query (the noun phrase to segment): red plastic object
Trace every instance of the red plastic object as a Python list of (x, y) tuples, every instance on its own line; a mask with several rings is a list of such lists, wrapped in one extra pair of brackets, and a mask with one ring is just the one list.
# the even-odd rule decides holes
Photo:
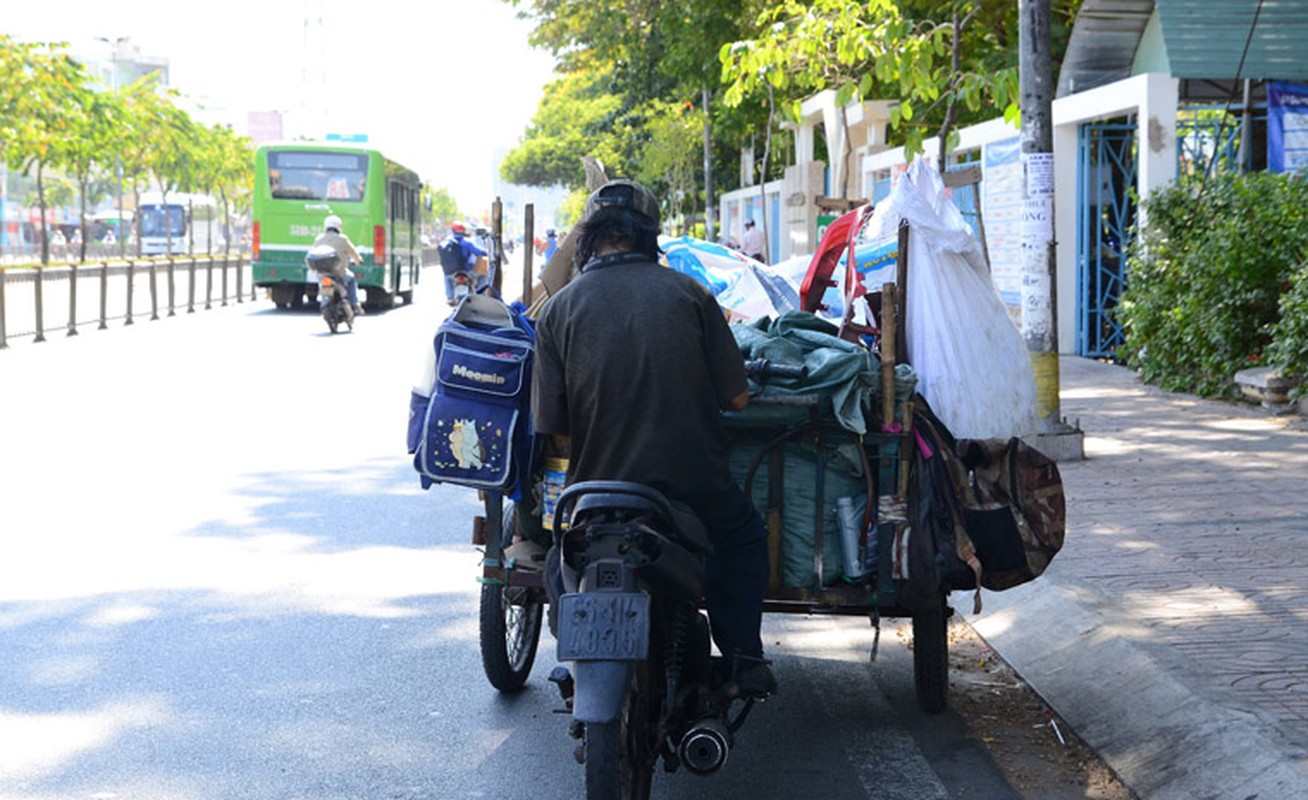
[(806, 311), (815, 312), (823, 308), (822, 299), (827, 289), (835, 285), (832, 275), (843, 253), (847, 254), (846, 265), (846, 305), (866, 292), (855, 277), (854, 238), (873, 212), (873, 206), (869, 204), (843, 214), (827, 228), (813, 257), (800, 290), (801, 306)]

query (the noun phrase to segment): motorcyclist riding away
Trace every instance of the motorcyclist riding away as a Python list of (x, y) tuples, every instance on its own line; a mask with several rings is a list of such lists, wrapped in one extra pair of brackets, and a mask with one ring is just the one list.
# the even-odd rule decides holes
[(348, 301), (356, 315), (363, 315), (364, 311), (358, 301), (358, 288), (357, 277), (349, 270), (350, 266), (363, 263), (361, 257), (348, 237), (341, 232), (342, 222), (338, 216), (330, 215), (325, 220), (323, 225), (324, 231), (315, 238), (314, 245), (327, 245), (333, 247), (340, 256), (334, 273), (337, 278), (345, 282)]
[(468, 238), (466, 226), (461, 222), (456, 221), (450, 225), (450, 233), (441, 243), (438, 249), (445, 278), (447, 303), (453, 305), (454, 301), (452, 276), (459, 271), (473, 274), (477, 258), (488, 255), (486, 250)]
[(643, 483), (692, 508), (704, 523), (715, 550), (706, 571), (706, 599), (712, 635), (727, 664), (738, 669), (738, 682), (745, 693), (758, 697), (776, 692), (776, 682), (764, 657), (759, 629), (769, 573), (765, 525), (728, 470), (729, 446), (720, 411), (744, 408), (749, 397), (742, 355), (713, 295), (694, 279), (658, 264), (659, 206), (652, 193), (636, 182), (614, 179), (598, 189), (587, 202), (574, 259), (582, 272), (548, 300), (537, 320), (537, 365), (533, 372), (532, 413), (537, 432), (553, 435), (552, 445), (569, 455), (567, 482), (618, 480)]

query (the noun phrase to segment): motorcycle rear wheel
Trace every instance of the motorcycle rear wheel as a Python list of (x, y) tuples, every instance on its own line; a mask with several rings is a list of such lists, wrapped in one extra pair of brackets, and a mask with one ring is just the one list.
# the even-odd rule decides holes
[(649, 800), (653, 773), (656, 756), (651, 747), (653, 730), (657, 719), (657, 702), (651, 691), (653, 684), (647, 661), (633, 665), (632, 683), (624, 709), (617, 719), (610, 723), (587, 723), (584, 737), (586, 800)]
[[(540, 592), (524, 587), (483, 584), (480, 601), (480, 646), (484, 671), (493, 688), (505, 693), (515, 693), (523, 688), (533, 666), (542, 627), (544, 601)], [(512, 542), (517, 527), (514, 505), (505, 508), (502, 541)]]

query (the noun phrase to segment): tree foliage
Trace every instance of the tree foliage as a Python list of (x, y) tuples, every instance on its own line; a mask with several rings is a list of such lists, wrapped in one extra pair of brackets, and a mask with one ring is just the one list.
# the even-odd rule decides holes
[[(1017, 34), (1018, 3), (971, 0), (782, 0), (763, 11), (757, 20), (758, 36), (726, 43), (719, 49), (727, 103), (734, 106), (771, 89), (789, 118), (798, 122), (801, 100), (822, 90), (835, 89), (837, 105), (866, 98), (898, 101), (891, 111), (891, 125), (910, 154), (921, 153), (923, 140), (943, 130), (947, 135), (954, 125), (980, 121), (1000, 112), (1011, 122), (1018, 118)], [(1054, 0), (1054, 54), (1062, 53), (1079, 0)]]
[[(722, 42), (739, 37), (764, 5), (763, 0), (509, 0), (536, 24), (530, 42), (549, 51), (557, 58), (557, 78), (548, 87), (523, 140), (505, 161), (501, 171), (507, 180), (536, 185), (562, 184), (578, 190), (586, 184), (580, 159), (588, 154), (602, 161), (610, 175), (641, 176), (658, 195), (693, 196), (704, 188), (703, 173), (676, 172), (676, 187), (667, 172), (649, 167), (669, 157), (664, 149), (673, 133), (686, 152), (675, 155), (679, 169), (703, 161), (704, 89), (710, 90), (714, 183), (733, 182), (738, 148), (766, 119), (766, 108), (731, 111), (720, 105), (717, 51)], [(686, 122), (693, 118), (701, 125), (697, 139), (687, 136)], [(694, 174), (694, 185), (686, 187), (687, 174)]]
[[(150, 75), (113, 93), (98, 91), (86, 70), (66, 53), (63, 43), (23, 43), (0, 33), (0, 156), (7, 164), (37, 178), (37, 202), (45, 219), (47, 170), (56, 169), (72, 178), (84, 212), (90, 195), (115, 186), (119, 163), (132, 191), (138, 194), (152, 181), (164, 191), (201, 188), (237, 202), (248, 195), (252, 177), (252, 155), (250, 142), (223, 129), (203, 129), (174, 104), (174, 95), (159, 93), (155, 79)], [(43, 237), (42, 262), (49, 261), (48, 237)]]
[(1226, 174), (1207, 179), (1191, 178), (1152, 195), (1143, 205), (1146, 224), (1135, 237), (1126, 288), (1117, 315), (1127, 335), (1119, 354), (1148, 381), (1168, 389), (1211, 395), (1232, 394), (1235, 371), (1270, 361), (1292, 372), (1303, 368), (1300, 357), (1308, 348), (1301, 316), (1306, 291), (1293, 287), (1308, 268), (1308, 182), (1272, 172), (1242, 175)]
[(424, 205), (429, 209), (428, 216), (433, 219), (446, 223), (461, 218), (462, 214), (459, 209), (456, 201), (446, 188), (437, 188), (433, 189), (427, 188), (424, 192)]

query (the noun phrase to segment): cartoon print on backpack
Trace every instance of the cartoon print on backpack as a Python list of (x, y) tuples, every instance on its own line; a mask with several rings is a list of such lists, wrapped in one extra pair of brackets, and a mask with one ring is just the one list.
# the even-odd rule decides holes
[(452, 452), (461, 469), (480, 469), (483, 465), (482, 456), (485, 448), (478, 438), (474, 420), (470, 419), (453, 421), (453, 430), (449, 437), (452, 448)]

